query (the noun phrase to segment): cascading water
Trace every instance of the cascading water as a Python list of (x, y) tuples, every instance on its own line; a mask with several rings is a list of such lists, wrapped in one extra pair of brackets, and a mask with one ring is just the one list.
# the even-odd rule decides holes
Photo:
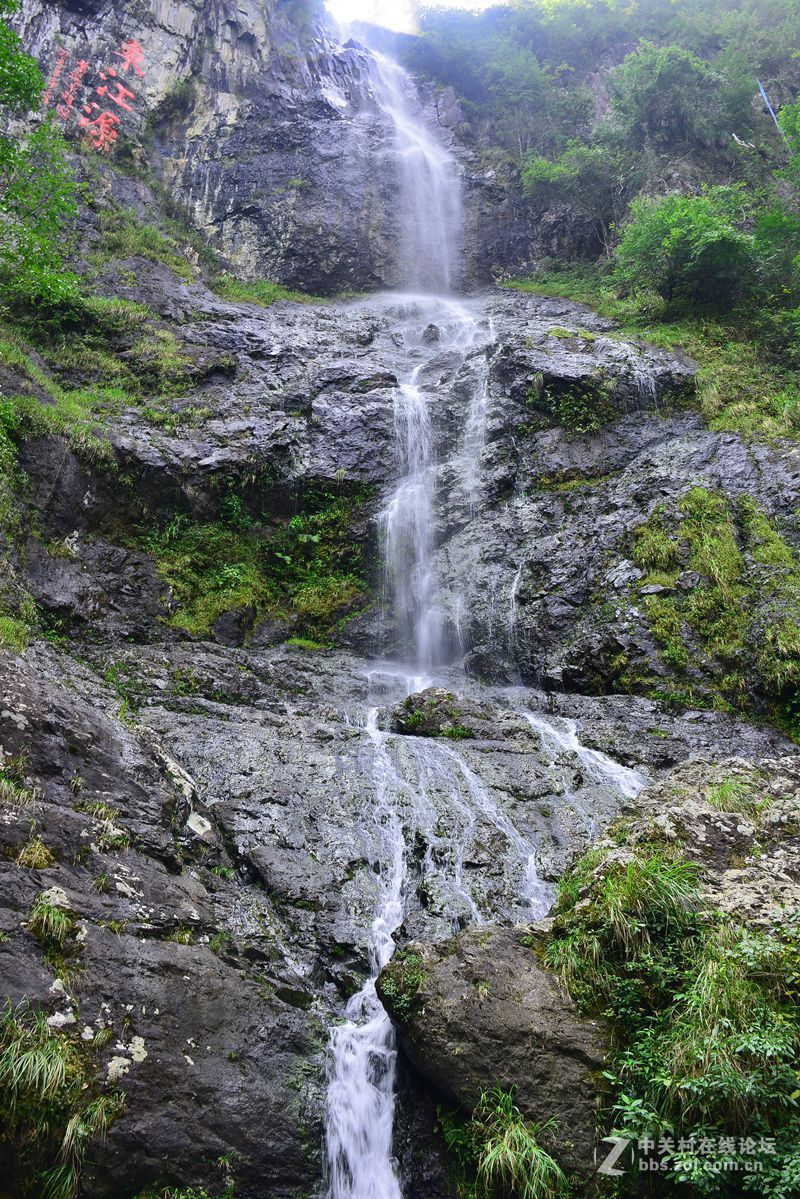
[(403, 474), (381, 516), (383, 536), (386, 585), (399, 625), (414, 648), (417, 664), (425, 670), (432, 665), (437, 652), (440, 636), (439, 615), (433, 604), (434, 592), (432, 571), (434, 471), (433, 440), (426, 400), (417, 383), (418, 367), (408, 383), (400, 385), (394, 407), (394, 424), (396, 443)]
[(374, 857), (380, 862), (375, 879), (379, 897), (368, 940), (372, 971), (364, 985), (347, 1003), (345, 1023), (331, 1029), (332, 1070), (328, 1089), (327, 1144), (330, 1199), (400, 1199), (401, 1194), (392, 1159), (392, 1145), (396, 1049), (392, 1025), (376, 994), (375, 979), (394, 951), (393, 935), (403, 919), (403, 885), (405, 873), (405, 846), (401, 822), (393, 801), (402, 786), (386, 750), (386, 735), (377, 727), (377, 709), (370, 710), (365, 730), (374, 749), (375, 806), (368, 835)]
[(458, 170), (454, 159), (424, 125), (414, 84), (406, 71), (384, 55), (373, 51), (378, 101), (393, 130), (394, 136), (389, 159), (398, 179), (399, 190), (396, 214), (397, 244), (397, 284), (410, 291), (444, 295), (451, 291), (458, 243), (461, 229), (461, 188)]
[[(394, 403), (394, 424), (398, 480), (380, 515), (382, 535), (386, 598), (410, 659), (426, 671), (445, 660), (444, 620), (434, 570), (435, 501), (437, 464), (427, 393), (419, 383), (425, 360), (421, 361), (397, 390)], [(424, 340), (433, 330), (435, 353), (455, 352), (465, 358), (486, 336), (472, 305), (446, 297), (399, 297), (394, 306), (399, 334), (412, 353), (431, 353)], [(482, 425), (487, 405), (488, 367), (484, 357), (479, 365), (463, 443), (456, 457), (471, 510), (478, 490), (479, 461), (483, 442)]]
[[(472, 576), (456, 596), (444, 596), (436, 574), (437, 489), (446, 475), (467, 521), (472, 518), (481, 496), (481, 467), (490, 401), (488, 352), (495, 337), (478, 304), (449, 296), (461, 223), (460, 186), (455, 162), (424, 126), (411, 78), (392, 61), (375, 54), (375, 96), (394, 132), (392, 162), (398, 182), (398, 284), (417, 293), (392, 295), (384, 301), (384, 313), (393, 320), (395, 341), (409, 353), (409, 371), (395, 391), (394, 422), (397, 479), (380, 513), (387, 608), (396, 641), (403, 645), (409, 665), (376, 664), (368, 673), (369, 687), (380, 686), (384, 699), (394, 700), (432, 685), (431, 672), (442, 667), (469, 626), (469, 603), (478, 583), (477, 563), (466, 564)], [(406, 918), (413, 888), (427, 889), (427, 919), (435, 911), (443, 936), (488, 919), (529, 920), (544, 916), (553, 901), (553, 887), (538, 877), (536, 846), (503, 809), (458, 748), (449, 743), (388, 733), (379, 726), (379, 709), (361, 715), (365, 751), (371, 758), (375, 801), (359, 830), (374, 880), (373, 918), (366, 937), (371, 967), (369, 978), (347, 1004), (343, 1022), (331, 1027), (327, 1122), (327, 1199), (402, 1199), (392, 1147), (396, 1053), (393, 1028), (376, 994), (376, 977), (395, 951), (394, 936)], [(639, 777), (580, 745), (573, 725), (561, 729), (522, 712), (547, 744), (576, 753), (587, 768), (627, 795)], [(429, 399), (437, 394), (435, 378), (457, 377), (466, 406), (463, 433), (439, 460)], [(480, 893), (467, 855), (484, 852), (488, 840), (497, 846), (507, 870), (509, 884)], [(519, 569), (512, 589), (508, 638), (513, 639)], [(411, 850), (424, 843), (424, 857), (415, 859), (410, 886)]]

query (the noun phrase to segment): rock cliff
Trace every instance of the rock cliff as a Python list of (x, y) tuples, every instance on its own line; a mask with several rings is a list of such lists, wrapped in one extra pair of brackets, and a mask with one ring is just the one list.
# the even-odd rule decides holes
[[(80, 217), (80, 253), (101, 313), (76, 352), (69, 329), (2, 362), (2, 391), (20, 401), (9, 512), (0, 540), (2, 608), (30, 620), (31, 644), (0, 652), (0, 960), (11, 1006), (28, 1002), (80, 1057), (87, 1092), (126, 1102), (82, 1172), (82, 1194), (127, 1199), (157, 1186), (233, 1187), (237, 1199), (321, 1194), (332, 1033), (376, 966), (374, 935), (394, 877), (403, 908), (388, 936), (406, 951), (377, 984), (403, 1035), (394, 1148), (405, 1193), (415, 1199), (453, 1199), (456, 1190), (435, 1118), (437, 1100), (470, 1108), (486, 1086), (514, 1086), (526, 1115), (573, 1125), (566, 1163), (584, 1172), (592, 1151), (593, 1078), (604, 1054), (603, 1026), (580, 1017), (535, 956), (543, 914), (565, 869), (624, 813), (636, 836), (656, 819), (667, 836), (718, 858), (720, 904), (745, 885), (757, 915), (779, 901), (739, 822), (712, 816), (700, 795), (717, 764), (732, 758), (792, 781), (798, 751), (772, 724), (775, 694), (762, 631), (786, 601), (776, 582), (733, 657), (747, 680), (732, 700), (718, 678), (734, 668), (702, 650), (679, 662), (652, 600), (676, 603), (703, 587), (690, 548), (689, 492), (709, 496), (741, 542), (742, 562), (767, 569), (758, 549), (782, 529), (781, 554), (797, 544), (798, 453), (707, 431), (695, 407), (695, 365), (684, 356), (621, 339), (610, 322), (575, 304), (496, 289), (468, 299), (386, 295), (261, 307), (211, 291), (196, 248), (182, 261), (172, 242), (108, 238), (125, 221), (165, 223), (165, 194), (186, 205), (201, 235), (237, 272), (328, 293), (395, 283), (398, 272), (390, 130), (375, 94), (372, 59), (297, 5), (157, 4), (150, 10), (27, 2), (19, 18), (28, 44), (49, 64), (60, 47), (103, 63), (130, 38), (143, 50), (142, 109), (125, 128), (132, 156), (94, 165), (94, 201)], [(410, 665), (413, 636), (387, 598), (386, 537), (410, 382), (430, 417), (425, 486), (443, 656), (426, 672)], [(775, 810), (770, 847), (787, 897), (796, 889), (794, 792)], [(474, 207), (467, 219), (473, 278), (486, 275), (498, 230)], [(124, 400), (110, 387), (71, 424), (64, 396), (132, 379)], [(14, 1187), (31, 1165), (22, 1140), (0, 1141), (0, 1160)], [(452, 107), (431, 97), (427, 118), (451, 129)], [(409, 965), (419, 973), (404, 1004)]]

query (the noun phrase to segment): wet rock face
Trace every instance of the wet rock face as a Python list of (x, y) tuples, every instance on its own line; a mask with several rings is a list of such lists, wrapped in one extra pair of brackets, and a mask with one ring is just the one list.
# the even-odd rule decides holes
[[(0, 769), (19, 780), (17, 799), (0, 803), (0, 834), (6, 855), (16, 855), (35, 830), (53, 857), (43, 870), (8, 864), (0, 874), (0, 970), (4, 994), (15, 1004), (25, 996), (63, 1026), (74, 1025), (88, 1048), (101, 1029), (111, 1027), (114, 1037), (92, 1057), (100, 1080), (126, 1094), (126, 1116), (114, 1126), (99, 1168), (89, 1171), (87, 1194), (113, 1196), (191, 1178), (214, 1193), (221, 1182), (216, 1160), (230, 1154), (245, 1195), (259, 1195), (266, 1173), (272, 1193), (290, 1198), (302, 1184), (312, 1188), (319, 1174), (320, 1094), (326, 1032), (318, 1014), (308, 1010), (306, 989), (281, 960), (265, 922), (269, 919), (265, 895), (243, 878), (233, 882), (234, 866), (191, 780), (148, 736), (136, 735), (114, 718), (92, 675), (44, 651), (19, 661), (0, 653)], [(64, 953), (73, 971), (61, 984), (25, 922), (36, 896), (57, 886), (77, 923)]]
[[(38, 642), (23, 656), (0, 661), (2, 765), (27, 796), (0, 804), (0, 829), (6, 854), (0, 887), (0, 956), (12, 998), (27, 994), (54, 1016), (112, 1025), (116, 1039), (98, 1058), (103, 1079), (111, 1063), (129, 1102), (86, 1186), (92, 1196), (172, 1182), (220, 1189), (216, 1160), (233, 1150), (236, 1193), (245, 1199), (319, 1192), (329, 1029), (369, 973), (370, 935), (387, 859), (386, 826), (374, 817), (388, 788), (405, 847), (400, 947), (416, 941), (430, 967), (431, 1003), (413, 1012), (408, 1042), (428, 1081), (402, 1067), (397, 1150), (410, 1196), (451, 1199), (433, 1127), (433, 1087), (468, 1108), (482, 1085), (518, 1085), (531, 1115), (574, 1121), (576, 1162), (586, 1160), (589, 1098), (575, 1093), (603, 1046), (562, 1002), (517, 931), (571, 861), (600, 835), (643, 781), (650, 781), (633, 835), (653, 823), (698, 854), (707, 843), (721, 864), (720, 903), (733, 905), (749, 886), (756, 915), (796, 891), (793, 818), (778, 797), (794, 793), (795, 751), (777, 732), (713, 711), (677, 713), (638, 696), (595, 693), (613, 687), (605, 657), (630, 643), (655, 658), (643, 626), (616, 598), (639, 578), (629, 554), (630, 530), (697, 479), (732, 494), (748, 490), (769, 513), (790, 519), (800, 493), (791, 451), (748, 448), (735, 437), (709, 434), (687, 404), (694, 370), (682, 357), (620, 342), (604, 321), (576, 305), (506, 292), (437, 306), (393, 297), (323, 305), (237, 306), (133, 259), (142, 286), (102, 284), (131, 299), (146, 299), (187, 353), (186, 393), (172, 402), (173, 427), (155, 424), (135, 405), (108, 419), (108, 461), (86, 462), (60, 438), (32, 439), (20, 449), (31, 535), (18, 569), (43, 611), (73, 638), (63, 649)], [(200, 523), (219, 519), (219, 495), (235, 487), (247, 511), (279, 526), (291, 520), (307, 489), (323, 485), (338, 495), (363, 494), (349, 531), (371, 561), (374, 603), (336, 630), (336, 650), (286, 644), (287, 614), (226, 610), (212, 625), (215, 643), (194, 641), (169, 622), (176, 601), (133, 531), (182, 516)], [(453, 662), (425, 684), (373, 655), (410, 652), (402, 631), (382, 609), (378, 552), (380, 514), (399, 474), (395, 420), (399, 383), (415, 370), (429, 406), (435, 451), (435, 573)], [(756, 771), (766, 759), (788, 759), (768, 785), (775, 801), (759, 826), (700, 801), (688, 808), (660, 788), (673, 767), (691, 787), (711, 763), (739, 755)], [(63, 892), (82, 934), (69, 949), (82, 966), (61, 992), (26, 921), (36, 895), (53, 886)], [(32, 823), (54, 860), (44, 867), (16, 865)], [(764, 858), (781, 876), (777, 887), (746, 858), (748, 843), (765, 829)], [(465, 353), (454, 348), (453, 325), (476, 332)], [(459, 936), (449, 955), (451, 937), (480, 920), (505, 926)], [(531, 1029), (548, 1049), (531, 1067)], [(465, 1030), (454, 997), (466, 997), (472, 1027)], [(454, 1052), (474, 1035), (474, 1052)]]
[[(375, 104), (374, 60), (357, 42), (339, 43), (320, 12), (309, 15), (304, 5), (192, 1), (178, 6), (159, 0), (145, 11), (133, 3), (108, 7), (59, 5), (27, 0), (17, 21), (27, 47), (38, 57), (47, 76), (61, 47), (101, 68), (124, 41), (135, 38), (143, 50), (144, 76), (136, 81), (137, 111), (123, 123), (123, 137), (138, 136), (147, 120), (154, 142), (156, 168), (174, 196), (189, 208), (196, 224), (244, 277), (266, 277), (318, 294), (368, 289), (397, 283), (396, 242), (397, 176), (392, 157), (393, 131)], [(428, 120), (438, 124), (436, 110), (429, 106)]]
[(595, 1138), (597, 1079), (609, 1042), (603, 1024), (580, 1016), (552, 974), (538, 966), (536, 952), (540, 937), (534, 929), (511, 929), (473, 929), (437, 946), (412, 943), (383, 970), (378, 982), (380, 998), (399, 1027), (404, 1049), (434, 1090), (469, 1115), (484, 1092), (496, 1086), (514, 1091), (515, 1101), (527, 1117), (540, 1122), (554, 1116), (558, 1125), (554, 1140), (559, 1159), (567, 1169), (588, 1173), (592, 1163)]
[[(488, 692), (453, 678), (441, 689), (480, 717), (471, 739), (454, 740), (388, 733), (399, 680), (342, 653), (163, 642), (86, 648), (95, 668), (44, 645), (0, 660), (0, 768), (18, 778), (27, 799), (0, 804), (0, 834), (6, 855), (0, 877), (0, 951), (4, 990), (95, 1031), (110, 1024), (115, 1036), (97, 1055), (98, 1074), (126, 1092), (126, 1114), (113, 1126), (106, 1149), (93, 1149), (86, 1194), (110, 1197), (167, 1182), (219, 1188), (218, 1158), (232, 1154), (237, 1196), (314, 1194), (320, 1184), (327, 1030), (368, 971), (368, 932), (379, 888), (380, 840), (372, 821), (382, 779), (395, 772), (398, 811), (408, 836), (406, 915), (397, 942), (422, 941), (443, 981), (426, 1012), (448, 1012), (424, 1077), (468, 1107), (478, 1086), (518, 1080), (537, 1115), (533, 1089), (582, 1130), (584, 1099), (555, 1091), (556, 1041), (572, 1046), (576, 1079), (599, 1048), (563, 1005), (558, 1017), (555, 994), (519, 931), (470, 933), (451, 961), (446, 948), (455, 928), (476, 918), (525, 921), (531, 912), (519, 895), (525, 866), (516, 837), (536, 847), (540, 872), (551, 878), (613, 818), (621, 799), (611, 780), (526, 718), (529, 710), (560, 731), (573, 718), (581, 736), (656, 777), (665, 763), (720, 756), (744, 745), (758, 759), (788, 750), (785, 742), (716, 713), (672, 718), (641, 699), (561, 697), (565, 714), (547, 713), (548, 697), (521, 689)], [(433, 1131), (433, 1099), (405, 1069), (398, 1111), (397, 1150), (409, 1193), (428, 1199), (451, 1198)], [(60, 990), (26, 919), (38, 893), (58, 886), (76, 917), (76, 936), (66, 952), (79, 968)], [(119, 720), (119, 698), (99, 675), (137, 683), (136, 728)], [(54, 859), (41, 870), (13, 863), (31, 837), (31, 823)], [(452, 1046), (475, 1037), (468, 1059), (455, 1055), (449, 1085), (443, 1082)], [(548, 1051), (532, 1065), (526, 1037), (537, 1028)], [(375, 729), (365, 727), (365, 711), (378, 707)], [(457, 987), (467, 1006), (448, 1006)]]
[(742, 746), (735, 755), (715, 762), (683, 762), (630, 803), (623, 804), (619, 816), (631, 824), (625, 847), (612, 853), (628, 853), (628, 846), (656, 839), (681, 848), (682, 853), (701, 867), (704, 888), (711, 906), (732, 916), (746, 926), (778, 924), (800, 905), (800, 774), (797, 754), (764, 757), (753, 756)]

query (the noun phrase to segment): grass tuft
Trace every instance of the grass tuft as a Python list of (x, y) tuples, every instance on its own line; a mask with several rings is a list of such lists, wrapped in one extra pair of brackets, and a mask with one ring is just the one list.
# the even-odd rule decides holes
[(51, 866), (55, 859), (52, 852), (39, 837), (32, 835), (29, 839), (20, 849), (14, 860), (19, 867), (41, 870)]

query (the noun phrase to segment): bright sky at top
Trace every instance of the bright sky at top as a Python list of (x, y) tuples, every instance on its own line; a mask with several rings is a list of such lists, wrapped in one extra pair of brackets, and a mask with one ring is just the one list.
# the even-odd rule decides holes
[[(327, 7), (336, 20), (343, 24), (356, 21), (368, 22), (395, 31), (411, 33), (416, 31), (415, 10), (422, 5), (415, 4), (413, 0), (327, 0)], [(497, 3), (497, 0), (436, 0), (429, 6), (471, 9), (480, 9), (488, 7), (490, 3)]]

